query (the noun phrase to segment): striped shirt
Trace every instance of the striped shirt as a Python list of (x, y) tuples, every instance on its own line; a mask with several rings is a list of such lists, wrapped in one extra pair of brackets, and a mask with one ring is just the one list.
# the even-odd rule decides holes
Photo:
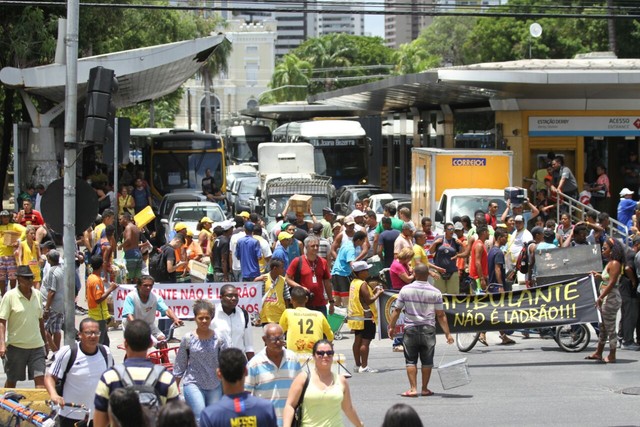
[(436, 288), (427, 282), (417, 281), (405, 286), (401, 289), (394, 306), (399, 309), (405, 308), (405, 328), (426, 325), (435, 327), (436, 318), (435, 313), (436, 310), (443, 310), (443, 301), (441, 292)]
[[(109, 397), (112, 391), (123, 386), (117, 372), (112, 368), (103, 373), (99, 381), (95, 392), (94, 405), (95, 409), (107, 413), (109, 404)], [(143, 384), (153, 366), (151, 361), (145, 358), (129, 358), (123, 362), (132, 379), (136, 384)], [(169, 371), (165, 371), (156, 384), (156, 388), (164, 405), (168, 401), (179, 398), (179, 392), (173, 376)]]
[(292, 351), (287, 349), (283, 349), (284, 355), (278, 368), (267, 356), (265, 348), (251, 359), (247, 366), (248, 374), (245, 379), (245, 390), (253, 394), (254, 396), (269, 400), (273, 403), (279, 426), (283, 425), (283, 411), (291, 384), (300, 371), (301, 367), (297, 355)]

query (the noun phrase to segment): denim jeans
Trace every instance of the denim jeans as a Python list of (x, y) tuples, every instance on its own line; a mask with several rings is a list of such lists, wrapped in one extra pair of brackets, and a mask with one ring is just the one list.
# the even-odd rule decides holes
[(200, 389), (196, 384), (183, 384), (183, 392), (185, 401), (191, 408), (195, 416), (195, 419), (199, 421), (201, 412), (208, 406), (220, 400), (222, 394), (221, 385), (214, 389), (210, 390), (206, 390)]

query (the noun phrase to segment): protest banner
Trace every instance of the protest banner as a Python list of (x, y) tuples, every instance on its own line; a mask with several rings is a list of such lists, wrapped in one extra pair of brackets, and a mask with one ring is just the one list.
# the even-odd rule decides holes
[[(194, 301), (198, 299), (210, 300), (215, 306), (220, 300), (220, 287), (230, 284), (238, 288), (239, 300), (238, 305), (246, 310), (250, 316), (259, 314), (262, 302), (262, 282), (238, 282), (236, 283), (185, 283), (155, 284), (152, 291), (157, 295), (162, 297), (167, 306), (181, 319), (193, 318), (192, 306)], [(135, 289), (135, 285), (120, 285), (113, 294), (114, 306), (114, 318), (121, 320), (125, 299), (128, 293)], [(160, 317), (159, 311), (155, 316)]]
[[(578, 279), (566, 281), (545, 286), (502, 293), (475, 295), (443, 295), (443, 305), (451, 333), (537, 328), (570, 324), (600, 322), (600, 314), (595, 305), (597, 295), (595, 282), (592, 275)], [(380, 298), (379, 322), (381, 338), (388, 338), (387, 329), (398, 291), (386, 290)], [(396, 327), (396, 333), (401, 333), (404, 329), (404, 322), (399, 321)], [(438, 325), (438, 333), (442, 333)]]

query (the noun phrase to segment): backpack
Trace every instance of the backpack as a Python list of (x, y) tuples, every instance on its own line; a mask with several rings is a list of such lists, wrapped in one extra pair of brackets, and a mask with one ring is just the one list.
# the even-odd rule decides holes
[(167, 369), (161, 365), (154, 365), (142, 384), (135, 383), (131, 377), (126, 367), (122, 364), (114, 365), (113, 369), (118, 376), (121, 383), (125, 389), (135, 391), (138, 396), (139, 401), (143, 409), (144, 415), (147, 421), (147, 426), (151, 427), (155, 426), (159, 411), (162, 404), (161, 396), (156, 387), (159, 380), (162, 375)]
[(518, 256), (515, 265), (516, 270), (523, 274), (527, 274), (529, 269), (530, 259), (530, 255), (528, 249), (529, 245), (535, 242), (531, 241), (526, 243), (525, 243)]
[(164, 255), (162, 250), (155, 250), (149, 258), (149, 273), (157, 282), (165, 280), (167, 274), (166, 263), (166, 259)]
[[(70, 347), (70, 354), (68, 362), (66, 367), (61, 377), (57, 379), (55, 386), (56, 392), (59, 396), (63, 396), (64, 386), (66, 381), (66, 377), (74, 363), (76, 359), (78, 351), (78, 344), (74, 344), (74, 345)], [(108, 357), (106, 349), (102, 344), (98, 344), (98, 348), (103, 357), (105, 361), (105, 364), (108, 370), (109, 364)]]

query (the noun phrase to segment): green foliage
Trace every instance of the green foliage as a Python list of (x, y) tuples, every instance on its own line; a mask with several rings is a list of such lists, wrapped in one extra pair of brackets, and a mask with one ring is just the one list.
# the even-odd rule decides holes
[[(380, 77), (373, 78), (368, 76), (388, 73), (387, 68), (373, 69), (364, 69), (360, 66), (372, 66), (393, 64), (393, 50), (385, 46), (383, 38), (377, 37), (356, 36), (345, 34), (331, 34), (316, 38), (309, 39), (283, 57), (277, 65), (269, 85), (273, 90), (262, 96), (260, 102), (265, 103), (304, 100), (307, 95), (326, 90), (331, 90), (368, 82)], [(285, 85), (292, 86), (306, 86), (306, 88), (292, 87), (280, 90), (276, 89)]]
[[(179, 111), (179, 106), (183, 93), (183, 89), (179, 89), (172, 93), (154, 101), (154, 107), (155, 127), (162, 128), (172, 128), (175, 124), (175, 118)], [(149, 113), (150, 105), (149, 101), (138, 105), (118, 110), (118, 117), (129, 117), (131, 120), (131, 128), (141, 128), (150, 127), (150, 115)]]

